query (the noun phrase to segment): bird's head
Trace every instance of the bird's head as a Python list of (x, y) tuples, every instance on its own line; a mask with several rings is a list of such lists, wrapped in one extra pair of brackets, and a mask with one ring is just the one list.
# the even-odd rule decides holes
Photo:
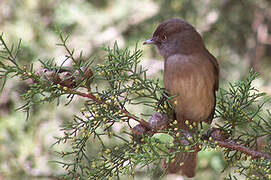
[(200, 35), (195, 29), (193, 26), (186, 22), (180, 19), (172, 19), (161, 23), (156, 29), (153, 34), (152, 38), (147, 40), (143, 43), (143, 45), (150, 44), (154, 44), (158, 49), (160, 53), (165, 59), (169, 56), (171, 55), (180, 53), (181, 54), (190, 54), (194, 52), (199, 48), (200, 48), (204, 47), (202, 39)]

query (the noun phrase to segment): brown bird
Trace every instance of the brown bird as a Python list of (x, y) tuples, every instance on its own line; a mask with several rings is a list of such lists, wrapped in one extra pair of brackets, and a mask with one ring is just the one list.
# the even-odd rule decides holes
[[(200, 34), (195, 29), (192, 25), (180, 19), (172, 19), (162, 23), (158, 26), (153, 34), (152, 38), (144, 42), (143, 44), (154, 44), (165, 61), (164, 64), (164, 85), (167, 91), (172, 95), (178, 95), (173, 101), (177, 100), (177, 104), (175, 107), (175, 113), (179, 128), (189, 132), (189, 129), (184, 122), (187, 120), (191, 123), (195, 122), (197, 123), (202, 122), (211, 123), (214, 115), (216, 100), (216, 95), (215, 93), (218, 89), (219, 82), (218, 78), (219, 74), (219, 67), (216, 58), (206, 49)], [(176, 158), (178, 160), (168, 165), (168, 173), (175, 173), (179, 172), (188, 177), (194, 177), (197, 160), (197, 152), (186, 153), (186, 160), (180, 160), (183, 154), (179, 154)], [(179, 164), (183, 161), (183, 165)]]

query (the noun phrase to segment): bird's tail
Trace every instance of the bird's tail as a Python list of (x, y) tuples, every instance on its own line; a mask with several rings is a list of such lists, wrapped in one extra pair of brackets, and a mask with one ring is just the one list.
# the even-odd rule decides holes
[(179, 153), (176, 158), (175, 156), (175, 161), (170, 163), (168, 166), (168, 173), (181, 173), (181, 174), (186, 176), (190, 178), (194, 177), (196, 173), (197, 157), (197, 152), (193, 152), (191, 153)]

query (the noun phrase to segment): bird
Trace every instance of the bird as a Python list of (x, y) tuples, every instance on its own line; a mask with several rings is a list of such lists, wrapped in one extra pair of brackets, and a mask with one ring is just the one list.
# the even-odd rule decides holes
[[(170, 103), (177, 102), (174, 109), (179, 128), (185, 131), (191, 131), (185, 122), (187, 121), (191, 124), (195, 122), (198, 124), (204, 122), (211, 124), (215, 112), (216, 100), (216, 92), (219, 86), (219, 65), (217, 60), (206, 48), (201, 36), (191, 24), (179, 18), (174, 18), (163, 22), (159, 25), (154, 32), (152, 37), (144, 42), (143, 45), (149, 45), (151, 44), (156, 46), (160, 54), (164, 59), (164, 86), (167, 92), (171, 95), (178, 95)], [(190, 178), (196, 176), (197, 152), (192, 152), (190, 153), (186, 153), (186, 159), (180, 160), (183, 154), (179, 153), (176, 158), (180, 161), (170, 162), (167, 169), (168, 173), (180, 173), (185, 176)]]

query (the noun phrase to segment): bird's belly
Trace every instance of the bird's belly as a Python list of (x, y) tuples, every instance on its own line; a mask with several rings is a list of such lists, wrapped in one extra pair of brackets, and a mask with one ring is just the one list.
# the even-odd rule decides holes
[(182, 116), (182, 118), (191, 120), (192, 121), (205, 121), (209, 116), (213, 110), (215, 101), (214, 96), (213, 88), (214, 80), (210, 76), (209, 72), (202, 68), (195, 68), (192, 66), (183, 66), (179, 68), (171, 68), (171, 71), (165, 71), (164, 78), (165, 84), (165, 88), (169, 91), (171, 95), (178, 95), (173, 101), (177, 100), (176, 110), (177, 116)]
[(191, 80), (187, 81), (185, 80), (177, 81), (181, 87), (178, 92), (173, 92), (179, 95), (176, 99), (177, 99), (178, 103), (176, 109), (177, 107), (180, 111), (183, 118), (188, 119), (195, 121), (203, 121), (207, 119), (213, 109), (214, 105), (214, 99), (213, 90), (208, 88), (204, 83), (206, 83), (204, 81), (200, 82), (197, 80)]

